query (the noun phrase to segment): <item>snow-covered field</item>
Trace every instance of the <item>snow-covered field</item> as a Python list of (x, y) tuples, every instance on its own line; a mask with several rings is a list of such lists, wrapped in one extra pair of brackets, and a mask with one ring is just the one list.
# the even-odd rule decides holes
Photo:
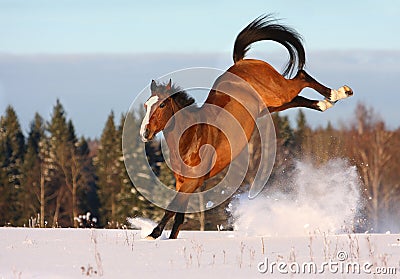
[[(337, 235), (311, 234), (307, 236), (289, 237), (275, 237), (249, 236), (240, 232), (196, 232), (182, 231), (178, 240), (160, 240), (150, 241), (142, 239), (140, 230), (70, 229), (39, 229), (17, 228), (0, 228), (0, 278), (75, 278), (92, 277), (115, 278), (286, 278), (400, 278), (400, 234), (345, 234)], [(390, 275), (374, 275), (374, 273), (393, 273)]]
[(76, 278), (91, 277), (114, 278), (266, 278), (400, 278), (400, 236), (398, 227), (379, 228), (381, 231), (392, 230), (385, 234), (349, 234), (358, 214), (362, 201), (360, 192), (362, 188), (356, 170), (342, 160), (334, 160), (317, 169), (307, 163), (299, 163), (296, 168), (296, 175), (292, 181), (280, 181), (294, 189), (290, 194), (266, 189), (263, 194), (250, 201), (246, 195), (237, 197), (227, 208), (231, 213), (234, 231), (208, 232), (182, 231), (177, 240), (167, 240), (168, 231), (159, 240), (151, 241), (143, 239), (155, 225), (151, 221), (138, 218), (129, 219), (132, 226), (141, 230), (69, 229), (0, 228), (0, 278)]

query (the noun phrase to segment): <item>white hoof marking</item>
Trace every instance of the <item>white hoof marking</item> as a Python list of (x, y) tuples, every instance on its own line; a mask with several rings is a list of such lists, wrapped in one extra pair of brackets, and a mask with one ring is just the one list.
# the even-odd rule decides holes
[(317, 105), (321, 111), (324, 111), (332, 107), (333, 107), (334, 104), (329, 101), (330, 100), (324, 99), (326, 100), (319, 101), (317, 104)]
[(348, 93), (352, 91), (351, 90), (348, 86), (343, 86), (337, 90), (332, 89), (331, 91), (331, 95), (329, 101), (334, 102), (335, 102), (342, 99), (349, 97), (351, 94)]

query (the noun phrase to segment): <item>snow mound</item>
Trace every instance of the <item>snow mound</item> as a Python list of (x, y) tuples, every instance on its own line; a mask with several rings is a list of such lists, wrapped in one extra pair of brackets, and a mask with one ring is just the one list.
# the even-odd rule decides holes
[(283, 178), (278, 185), (284, 185), (293, 190), (288, 193), (276, 192), (266, 189), (255, 199), (249, 200), (246, 194), (238, 196), (233, 205), (233, 223), (235, 230), (243, 231), (250, 235), (291, 236), (307, 235), (311, 233), (337, 233), (351, 231), (353, 227), (355, 218), (358, 214), (361, 203), (361, 183), (355, 167), (349, 166), (345, 160), (333, 160), (318, 168), (309, 163), (297, 162), (294, 178), (290, 182)]

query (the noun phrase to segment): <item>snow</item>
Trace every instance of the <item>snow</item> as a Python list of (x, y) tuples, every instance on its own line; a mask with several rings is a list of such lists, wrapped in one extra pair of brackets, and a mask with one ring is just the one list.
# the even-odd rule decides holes
[[(269, 265), (274, 262), (287, 263), (286, 271), (311, 261), (315, 262), (318, 268), (323, 262), (335, 261), (339, 264), (352, 261), (362, 265), (370, 263), (375, 267), (394, 267), (396, 273), (400, 274), (399, 264), (400, 254), (400, 234), (311, 234), (307, 236), (249, 236), (242, 232), (214, 232), (182, 231), (178, 240), (160, 240), (150, 241), (142, 239), (140, 230), (66, 229), (0, 228), (0, 278), (74, 278), (91, 277), (114, 278), (214, 278), (222, 277), (237, 278), (292, 278), (287, 274), (281, 274), (275, 264), (272, 275), (270, 269), (262, 274), (258, 270), (265, 271), (266, 258)], [(339, 270), (333, 275), (327, 268), (321, 278), (374, 278), (373, 275), (343, 274)], [(294, 274), (293, 278), (305, 278), (319, 275)], [(339, 256), (345, 257), (346, 261), (339, 261)], [(391, 274), (388, 278), (400, 278)]]
[[(353, 231), (354, 222), (357, 218), (363, 201), (360, 193), (361, 185), (356, 168), (349, 166), (344, 159), (332, 160), (317, 168), (310, 163), (302, 162), (297, 162), (294, 177), (287, 179), (283, 178), (279, 181), (280, 185), (285, 184), (286, 187), (277, 187), (272, 190), (267, 189), (255, 199), (248, 199), (246, 193), (237, 197), (230, 209), (233, 214), (233, 224), (237, 230), (244, 231), (252, 235), (281, 235), (290, 236), (307, 235), (317, 230), (326, 233), (335, 233)], [(284, 192), (275, 189), (292, 188), (291, 192)]]
[[(343, 160), (334, 160), (318, 168), (306, 163), (297, 163), (295, 177), (290, 181), (282, 181), (295, 190), (289, 193), (268, 190), (255, 199), (249, 200), (246, 193), (227, 206), (227, 211), (231, 212), (235, 231), (181, 231), (177, 240), (168, 240), (169, 231), (164, 232), (159, 239), (153, 241), (144, 239), (156, 225), (153, 221), (142, 218), (128, 218), (131, 229), (116, 230), (96, 229), (76, 229), (0, 228), (0, 278), (75, 278), (90, 277), (113, 278), (295, 278), (400, 278), (400, 235), (398, 230), (387, 231), (383, 234), (351, 234), (352, 221), (356, 219), (361, 202), (359, 189), (362, 189), (357, 172)], [(385, 277), (374, 273), (386, 273)]]

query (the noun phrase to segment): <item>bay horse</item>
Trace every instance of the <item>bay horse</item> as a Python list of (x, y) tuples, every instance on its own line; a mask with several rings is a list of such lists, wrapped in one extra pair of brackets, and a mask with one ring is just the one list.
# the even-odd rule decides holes
[[(352, 95), (353, 91), (347, 86), (343, 86), (337, 90), (326, 87), (317, 81), (304, 71), (305, 61), (305, 52), (300, 35), (293, 29), (277, 23), (269, 14), (255, 19), (239, 33), (234, 43), (233, 58), (234, 64), (216, 80), (205, 102), (201, 107), (188, 110), (184, 112), (184, 118), (189, 119), (196, 117), (206, 110), (205, 105), (211, 105), (218, 106), (228, 112), (237, 120), (246, 137), (247, 142), (238, 143), (238, 150), (243, 149), (249, 140), (255, 127), (254, 118), (266, 113), (266, 109), (271, 113), (295, 107), (303, 107), (313, 109), (322, 112), (330, 108), (339, 100)], [(200, 148), (204, 145), (212, 145), (215, 151), (209, 170), (204, 175), (196, 177), (183, 175), (174, 171), (177, 193), (194, 193), (209, 178), (214, 176), (223, 170), (237, 154), (232, 154), (227, 137), (218, 129), (203, 122), (192, 126), (183, 133), (180, 138), (176, 138), (174, 130), (179, 129), (179, 120), (170, 121), (178, 112), (194, 104), (194, 99), (174, 85), (170, 79), (168, 83), (157, 83), (153, 80), (150, 87), (151, 95), (144, 105), (146, 113), (141, 126), (140, 133), (142, 140), (146, 142), (153, 139), (158, 132), (162, 131), (168, 146), (179, 146), (172, 151), (171, 161), (178, 162), (178, 170), (181, 164), (194, 168), (202, 161)], [(282, 75), (266, 62), (254, 59), (244, 59), (252, 43), (264, 40), (271, 40), (281, 44), (289, 51), (289, 61)], [(177, 238), (180, 228), (184, 221), (184, 212), (188, 202), (188, 195), (177, 195), (171, 202), (179, 207), (179, 212), (166, 209), (163, 218), (147, 238), (154, 239), (159, 237), (170, 219), (175, 215), (173, 226), (169, 238), (173, 239)], [(254, 91), (241, 92), (241, 87), (225, 78), (228, 74), (233, 74), (246, 82)], [(314, 89), (325, 98), (321, 100), (311, 100), (298, 95), (306, 87)], [(238, 100), (218, 89), (224, 87), (244, 95), (242, 101)], [(240, 102), (243, 101), (253, 107), (254, 111), (248, 111)], [(292, 78), (284, 78), (292, 73), (297, 65), (297, 74)], [(205, 112), (203, 118), (212, 117)]]

